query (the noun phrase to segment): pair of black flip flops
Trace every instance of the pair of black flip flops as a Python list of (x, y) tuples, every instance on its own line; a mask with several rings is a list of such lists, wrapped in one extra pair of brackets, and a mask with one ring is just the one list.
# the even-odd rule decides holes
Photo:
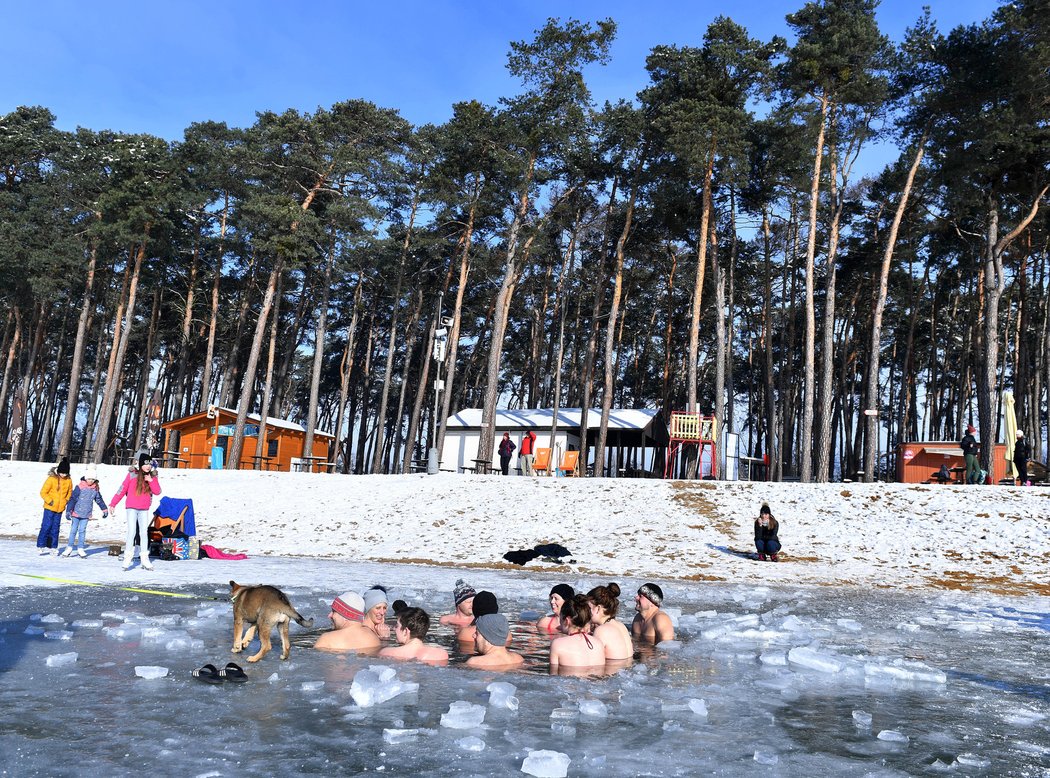
[(224, 682), (242, 683), (247, 681), (248, 677), (242, 667), (230, 661), (223, 669), (218, 669), (212, 664), (207, 664), (199, 668), (192, 671), (192, 676), (206, 683), (213, 684), (220, 684)]

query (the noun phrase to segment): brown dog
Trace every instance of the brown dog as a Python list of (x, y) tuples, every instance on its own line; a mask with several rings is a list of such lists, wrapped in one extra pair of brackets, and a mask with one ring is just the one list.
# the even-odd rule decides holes
[[(275, 587), (266, 585), (258, 586), (242, 586), (231, 580), (231, 600), (234, 612), (234, 636), (232, 652), (239, 653), (251, 643), (257, 629), (260, 640), (260, 651), (247, 659), (251, 663), (257, 662), (271, 650), (271, 633), (274, 626), (279, 627), (282, 644), (282, 660), (288, 659), (290, 653), (289, 630), (289, 621), (294, 620), (301, 626), (308, 628), (313, 627), (313, 619), (306, 620), (295, 610), (284, 593)], [(249, 626), (241, 637), (246, 622)]]

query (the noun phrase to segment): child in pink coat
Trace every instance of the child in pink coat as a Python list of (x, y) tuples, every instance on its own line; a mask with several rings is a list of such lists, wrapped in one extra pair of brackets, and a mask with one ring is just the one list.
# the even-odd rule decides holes
[(148, 528), (151, 521), (151, 508), (152, 496), (161, 494), (160, 484), (152, 470), (152, 461), (148, 454), (143, 453), (139, 456), (138, 467), (131, 470), (125, 478), (119, 490), (110, 502), (110, 511), (114, 510), (122, 498), (126, 498), (127, 531), (123, 565), (125, 571), (132, 567), (135, 534), (137, 528), (140, 542), (140, 566), (145, 570), (153, 570), (149, 558)]

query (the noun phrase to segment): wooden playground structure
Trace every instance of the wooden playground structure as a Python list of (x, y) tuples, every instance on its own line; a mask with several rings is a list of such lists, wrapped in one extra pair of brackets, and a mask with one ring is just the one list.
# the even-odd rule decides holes
[(703, 478), (703, 459), (706, 451), (709, 457), (710, 467), (710, 478), (718, 478), (718, 463), (717, 446), (718, 422), (714, 415), (707, 416), (699, 413), (681, 412), (670, 413), (669, 434), (670, 441), (665, 465), (664, 478), (673, 478), (678, 456), (682, 449), (688, 446), (698, 446), (697, 456), (698, 472)]

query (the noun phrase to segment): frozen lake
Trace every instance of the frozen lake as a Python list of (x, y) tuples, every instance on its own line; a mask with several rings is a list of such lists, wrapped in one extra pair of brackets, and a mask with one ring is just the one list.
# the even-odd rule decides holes
[[(157, 573), (111, 574), (117, 562), (97, 552), (85, 560), (43, 560), (41, 576), (121, 582), (100, 588), (44, 582), (0, 587), (0, 774), (67, 776), (155, 773), (180, 777), (358, 773), (476, 775), (516, 774), (531, 751), (550, 750), (569, 758), (568, 775), (908, 775), (932, 773), (1037, 776), (1050, 774), (1050, 617), (1047, 599), (906, 590), (662, 582), (681, 640), (640, 654), (631, 668), (597, 679), (548, 676), (542, 664), (546, 640), (518, 631), (514, 647), (533, 656), (530, 672), (496, 674), (467, 670), (459, 652), (446, 669), (311, 651), (313, 636), (293, 625), (293, 656), (281, 663), (276, 650), (255, 666), (229, 651), (233, 625), (224, 580), (281, 585), (299, 611), (322, 627), (333, 595), (379, 583), (435, 616), (451, 609), (450, 587), (456, 576), (496, 593), (507, 617), (544, 610), (547, 589), (558, 580), (525, 571), (487, 571), (291, 559), (256, 559), (246, 563), (157, 563)], [(419, 686), (378, 705), (359, 707), (350, 692), (357, 673), (377, 664), (394, 668), (397, 682)], [(209, 661), (220, 667), (232, 659), (247, 669), (249, 683), (209, 686), (191, 677), (191, 670)], [(481, 724), (453, 729), (446, 713), (456, 701), (480, 706)], [(493, 681), (513, 683), (516, 710), (489, 696)], [(115, 585), (140, 586), (194, 595), (184, 599), (116, 590)], [(631, 619), (631, 594), (640, 582), (625, 579), (621, 621)], [(168, 675), (154, 680), (136, 676), (136, 667), (165, 667)], [(567, 575), (565, 581), (585, 590), (607, 580)], [(447, 631), (432, 638), (455, 651), (455, 641)]]

